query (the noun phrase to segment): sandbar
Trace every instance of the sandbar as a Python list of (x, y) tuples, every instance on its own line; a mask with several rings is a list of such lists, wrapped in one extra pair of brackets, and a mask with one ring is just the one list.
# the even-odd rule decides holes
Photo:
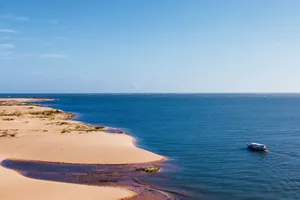
[[(164, 160), (163, 156), (139, 148), (134, 145), (134, 138), (126, 134), (113, 134), (104, 132), (102, 127), (96, 127), (69, 119), (74, 115), (55, 109), (31, 104), (28, 102), (38, 102), (46, 99), (15, 98), (11, 99), (5, 98), (0, 98), (0, 161), (6, 159), (15, 159), (32, 160), (49, 162), (72, 163), (95, 164), (112, 164), (143, 163)], [(0, 199), (11, 200), (23, 199), (38, 200), (62, 199), (66, 200), (97, 199), (119, 199), (135, 195), (135, 193), (124, 188), (106, 187), (99, 187), (53, 182), (30, 179), (25, 177), (13, 171), (0, 167)]]

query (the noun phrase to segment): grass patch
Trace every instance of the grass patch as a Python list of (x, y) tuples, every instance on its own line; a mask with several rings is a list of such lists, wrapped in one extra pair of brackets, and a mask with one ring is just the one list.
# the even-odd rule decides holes
[(2, 112), (1, 111), (0, 116), (15, 116), (19, 117), (23, 115), (19, 112), (10, 113)]
[(149, 167), (144, 167), (138, 168), (134, 171), (144, 172), (149, 173), (155, 173), (159, 172), (161, 168), (157, 166), (153, 166)]
[(22, 103), (17, 101), (11, 100), (6, 100), (8, 101), (3, 100), (1, 101), (0, 102), (0, 106), (9, 106), (22, 105)]
[(46, 118), (52, 120), (56, 119), (56, 116), (59, 115), (64, 118), (70, 118), (68, 117), (72, 114), (68, 113), (64, 113), (63, 111), (59, 110), (55, 109), (57, 110), (51, 110), (41, 111), (33, 112), (29, 112), (29, 114), (33, 115), (37, 118)]
[(100, 131), (104, 130), (106, 128), (103, 126), (95, 126), (80, 124), (79, 124), (75, 126), (75, 131), (85, 131), (87, 132)]
[(56, 125), (60, 126), (67, 125), (71, 125), (71, 123), (65, 122), (57, 122)]
[(64, 112), (59, 110), (55, 109), (57, 110), (49, 110), (37, 112), (30, 112), (31, 115), (44, 115), (49, 116), (55, 114), (63, 113)]
[(40, 105), (32, 103), (26, 103), (22, 105), (27, 106), (33, 107), (36, 106), (36, 107), (40, 107)]
[(3, 121), (13, 121), (15, 119), (13, 118), (3, 118)]
[(69, 125), (69, 127), (62, 130), (61, 133), (69, 133), (73, 131), (86, 132), (101, 131), (105, 129), (105, 127), (103, 126), (94, 126), (82, 124), (76, 124), (75, 126), (71, 126), (75, 124), (74, 123), (62, 122), (58, 122), (54, 124), (61, 125)]
[(73, 130), (69, 129), (64, 129), (60, 132), (63, 134), (64, 133), (69, 133)]
[(4, 130), (0, 130), (0, 137), (15, 137), (17, 134), (17, 129), (9, 129), (11, 130), (6, 129)]
[(105, 126), (94, 126), (94, 130), (97, 131), (103, 131), (105, 128)]
[(119, 177), (122, 176), (117, 172), (111, 172), (106, 175), (111, 176)]
[(74, 118), (75, 115), (72, 113), (65, 113), (64, 118), (65, 119), (70, 119)]

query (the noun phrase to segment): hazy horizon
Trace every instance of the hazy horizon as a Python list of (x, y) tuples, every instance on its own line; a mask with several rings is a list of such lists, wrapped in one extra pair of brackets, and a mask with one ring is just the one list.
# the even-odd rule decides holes
[(156, 95), (154, 94), (162, 95), (166, 94), (166, 95), (170, 94), (170, 95), (174, 94), (174, 95), (178, 94), (179, 95), (183, 94), (184, 95), (190, 95), (188, 94), (195, 95), (244, 95), (280, 95), (278, 96), (285, 95), (300, 95), (300, 92), (279, 92), (275, 93), (261, 92), (253, 92), (249, 93), (245, 92), (237, 92), (233, 93), (227, 92), (222, 93), (212, 92), (203, 93), (199, 92), (150, 92), (105, 92), (107, 93), (101, 92), (91, 92), (93, 93), (82, 92), (72, 93), (68, 92), (48, 93), (44, 93), (40, 92), (42, 93), (0, 93), (1, 97), (3, 95), (50, 95), (65, 95), (63, 94), (70, 95), (82, 95), (80, 94), (87, 95), (128, 95), (135, 94), (139, 95), (139, 94), (143, 95), (144, 94), (146, 95), (151, 94)]
[(91, 1), (87, 2), (81, 0), (69, 2), (52, 1), (47, 2), (36, 0), (25, 1), (5, 0), (1, 2), (0, 17), (0, 93), (166, 93), (300, 93), (300, 59), (298, 55), (300, 51), (300, 1), (260, 0), (247, 1), (231, 0), (226, 1), (164, 0)]

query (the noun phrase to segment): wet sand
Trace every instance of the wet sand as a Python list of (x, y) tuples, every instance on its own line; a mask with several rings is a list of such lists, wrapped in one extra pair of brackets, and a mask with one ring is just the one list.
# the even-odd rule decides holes
[[(63, 111), (45, 107), (31, 105), (30, 102), (36, 102), (43, 101), (43, 99), (0, 99), (0, 156), (1, 160), (10, 159), (18, 159), (36, 161), (68, 163), (101, 164), (145, 163), (164, 160), (164, 157), (142, 149), (135, 146), (133, 142), (134, 138), (125, 134), (113, 134), (105, 132), (105, 127), (96, 127), (88, 125), (68, 119), (73, 118), (73, 114), (63, 112)], [(34, 200), (47, 199), (49, 195), (53, 197), (51, 191), (55, 191), (56, 198), (78, 200), (89, 198), (90, 199), (119, 199), (135, 195), (136, 193), (126, 189), (114, 186), (112, 187), (95, 187), (29, 179), (13, 171), (0, 167), (0, 199), (13, 200), (21, 198)], [(20, 191), (17, 193), (11, 192), (15, 190)], [(27, 194), (23, 198), (22, 193)]]
[(126, 188), (138, 194), (130, 199), (133, 200), (174, 200), (178, 197), (184, 198), (187, 195), (172, 191), (167, 190), (150, 185), (147, 183), (151, 177), (156, 179), (156, 181), (161, 181), (167, 177), (165, 177), (155, 173), (147, 173), (136, 169), (143, 167), (153, 166), (163, 167), (163, 162), (156, 162), (144, 164), (70, 164), (56, 163), (42, 162), (18, 160), (5, 160), (0, 163), (3, 167), (14, 170), (24, 176), (31, 178), (43, 180), (89, 185), (100, 186), (110, 186)]
[(65, 183), (45, 181), (41, 180), (37, 180), (25, 177), (19, 174), (14, 171), (1, 167), (0, 170), (0, 199), (7, 200), (43, 200), (64, 199), (69, 200), (67, 199), (81, 200), (88, 199), (92, 200), (107, 199), (113, 199), (115, 200), (123, 198), (134, 195), (134, 193), (126, 189), (110, 187), (95, 187), (84, 185)]

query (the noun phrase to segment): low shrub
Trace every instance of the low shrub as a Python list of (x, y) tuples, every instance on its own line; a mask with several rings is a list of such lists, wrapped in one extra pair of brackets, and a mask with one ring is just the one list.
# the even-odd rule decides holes
[(148, 173), (154, 173), (159, 172), (161, 168), (157, 166), (153, 166), (149, 167), (144, 167), (138, 168), (134, 171), (142, 171)]

